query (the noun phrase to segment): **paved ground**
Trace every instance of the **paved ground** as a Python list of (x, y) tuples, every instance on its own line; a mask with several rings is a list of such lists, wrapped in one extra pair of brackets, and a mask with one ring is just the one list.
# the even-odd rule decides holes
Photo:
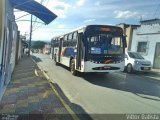
[[(13, 114), (19, 116), (13, 116), (15, 117), (19, 117), (20, 119), (24, 118), (25, 120), (32, 119), (36, 120), (36, 119), (40, 120), (44, 118), (47, 119), (52, 118), (59, 120), (59, 119), (72, 120), (71, 116), (67, 110), (61, 102), (55, 93), (52, 89), (46, 78), (43, 77), (41, 72), (38, 68), (36, 64), (32, 61), (30, 57), (25, 56), (16, 67), (13, 74), (12, 79), (5, 92), (1, 102), (0, 103), (0, 113), (5, 114), (2, 116), (0, 116), (2, 120), (2, 117), (14, 117), (12, 116), (6, 116)], [(35, 69), (40, 76), (35, 76), (38, 74), (35, 74)]]
[(35, 54), (35, 59), (38, 65), (44, 70), (45, 70), (52, 80), (60, 87), (67, 97), (71, 103), (80, 106), (85, 111), (91, 115), (98, 114), (98, 115), (105, 114), (136, 114), (141, 113), (146, 114), (150, 113), (151, 114), (160, 114), (160, 75), (156, 74), (145, 74), (139, 73), (129, 74), (122, 72), (110, 74), (88, 74), (84, 75), (76, 76), (71, 75), (69, 69), (61, 65), (55, 67), (53, 60), (49, 59), (49, 55)]

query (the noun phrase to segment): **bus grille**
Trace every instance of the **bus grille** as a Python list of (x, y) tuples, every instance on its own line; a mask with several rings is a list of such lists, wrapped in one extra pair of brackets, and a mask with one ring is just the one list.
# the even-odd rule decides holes
[(108, 66), (104, 66), (102, 67), (96, 67), (91, 69), (96, 70), (119, 70), (121, 68), (117, 67), (112, 67)]

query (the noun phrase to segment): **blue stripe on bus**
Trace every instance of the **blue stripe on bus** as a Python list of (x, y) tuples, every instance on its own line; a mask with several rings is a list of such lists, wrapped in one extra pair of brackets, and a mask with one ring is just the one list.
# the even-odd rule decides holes
[(69, 56), (75, 57), (76, 53), (74, 52), (74, 48), (65, 48), (65, 50), (63, 54), (65, 57), (71, 57)]

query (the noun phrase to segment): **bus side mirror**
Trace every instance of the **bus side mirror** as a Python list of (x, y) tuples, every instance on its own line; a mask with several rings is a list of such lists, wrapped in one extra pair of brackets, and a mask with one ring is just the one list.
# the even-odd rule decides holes
[(124, 46), (125, 46), (126, 49), (127, 47), (126, 37), (124, 35), (122, 38)]

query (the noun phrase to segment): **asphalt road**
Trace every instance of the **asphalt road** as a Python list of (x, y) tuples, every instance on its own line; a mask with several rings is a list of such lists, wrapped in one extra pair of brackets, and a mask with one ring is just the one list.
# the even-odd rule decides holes
[(92, 114), (117, 114), (126, 113), (124, 114), (131, 113), (129, 114), (135, 113), (133, 114), (140, 113), (152, 113), (156, 114), (156, 113), (160, 114), (160, 76), (155, 74), (147, 74), (139, 73), (129, 74), (122, 72), (110, 74), (89, 74), (78, 76), (80, 77), (73, 76), (67, 68), (60, 65), (61, 66), (55, 66), (53, 60), (49, 59), (49, 55), (35, 54), (33, 55), (36, 56), (36, 61), (39, 66), (44, 70), (45, 70), (52, 80), (59, 85), (62, 90), (69, 100), (73, 103), (82, 107), (87, 113)]

